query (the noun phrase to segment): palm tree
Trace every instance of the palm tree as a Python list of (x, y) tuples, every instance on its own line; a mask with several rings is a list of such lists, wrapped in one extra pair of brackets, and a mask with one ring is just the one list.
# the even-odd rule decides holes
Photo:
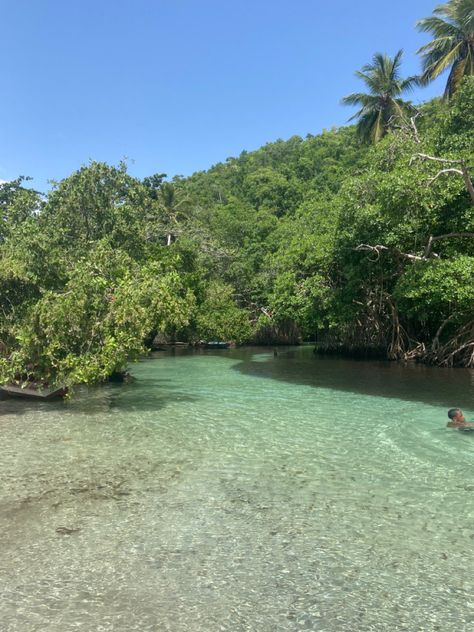
[(419, 31), (432, 33), (434, 37), (432, 41), (420, 48), (417, 52), (422, 55), (423, 71), (420, 82), (424, 85), (435, 79), (447, 68), (451, 68), (445, 89), (444, 98), (449, 99), (458, 88), (462, 77), (469, 75), (474, 75), (474, 0), (449, 0), (446, 4), (437, 6), (433, 11), (435, 15), (420, 20), (417, 24)]
[(411, 89), (419, 80), (415, 77), (410, 77), (402, 80), (399, 73), (403, 51), (399, 50), (393, 59), (386, 54), (376, 53), (373, 58), (371, 64), (364, 65), (361, 70), (356, 72), (356, 76), (363, 80), (369, 89), (369, 93), (353, 93), (343, 98), (342, 103), (348, 105), (361, 105), (361, 109), (352, 116), (350, 120), (358, 119), (357, 130), (362, 139), (368, 142), (377, 142), (386, 135), (389, 130), (395, 123), (403, 121), (411, 106), (398, 97), (403, 93)]

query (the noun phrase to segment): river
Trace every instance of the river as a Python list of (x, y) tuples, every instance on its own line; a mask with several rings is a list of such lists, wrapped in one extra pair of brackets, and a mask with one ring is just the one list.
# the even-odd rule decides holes
[(132, 366), (134, 383), (79, 389), (70, 402), (36, 403), (10, 399), (0, 401), (1, 488), (0, 509), (0, 631), (5, 632), (185, 632), (291, 632), (304, 629), (320, 632), (392, 632), (396, 630), (456, 632), (474, 630), (474, 436), (446, 429), (446, 409), (460, 405), (468, 418), (474, 419), (474, 372), (314, 356), (310, 347), (278, 350), (255, 348), (213, 351), (182, 351), (162, 353)]

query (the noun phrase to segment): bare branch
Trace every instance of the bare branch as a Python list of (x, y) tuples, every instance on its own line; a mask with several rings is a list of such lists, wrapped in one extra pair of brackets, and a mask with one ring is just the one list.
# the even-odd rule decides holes
[(368, 251), (376, 253), (377, 256), (376, 259), (372, 259), (372, 261), (378, 261), (382, 252), (385, 251), (391, 251), (396, 255), (403, 258), (406, 258), (413, 261), (422, 261), (426, 260), (426, 257), (402, 252), (395, 248), (390, 249), (386, 246), (382, 245), (377, 245), (373, 246), (366, 244), (360, 244), (353, 250), (358, 251)]
[(462, 170), (457, 169), (453, 168), (448, 168), (440, 171), (432, 178), (428, 181), (428, 185), (430, 185), (439, 177), (444, 174), (449, 173), (455, 173), (459, 175), (463, 176), (463, 174)]
[(455, 160), (436, 157), (421, 153), (418, 153), (414, 155), (410, 161), (410, 164), (412, 164), (414, 159), (416, 158), (420, 158), (422, 160), (427, 160), (439, 162), (447, 164), (458, 164), (460, 165), (464, 162), (461, 160)]
[(426, 161), (434, 161), (439, 163), (455, 165), (460, 165), (460, 169), (451, 168), (443, 169), (433, 178), (427, 183), (430, 185), (441, 175), (447, 173), (455, 173), (462, 176), (466, 189), (470, 196), (472, 205), (474, 205), (474, 186), (469, 172), (469, 168), (466, 164), (464, 160), (455, 160), (436, 157), (421, 153), (418, 153), (413, 156), (410, 161), (410, 166), (416, 158)]
[(442, 322), (437, 331), (431, 345), (431, 351), (434, 352), (438, 349), (439, 345), (439, 339), (441, 335), (442, 332), (449, 323), (457, 316), (457, 312), (453, 312), (451, 315)]
[(419, 137), (418, 130), (416, 124), (416, 118), (419, 116), (420, 112), (418, 111), (414, 116), (410, 118), (410, 125), (412, 129), (416, 143), (420, 143), (421, 142)]
[(405, 253), (395, 248), (390, 248), (386, 246), (378, 244), (378, 245), (361, 244), (354, 248), (353, 250), (360, 252), (365, 251), (376, 253), (376, 258), (371, 260), (374, 262), (378, 261), (382, 252), (389, 251), (398, 256), (404, 258), (414, 261), (426, 261), (432, 258), (440, 258), (437, 254), (432, 252), (433, 243), (442, 239), (455, 238), (474, 238), (474, 233), (470, 232), (454, 232), (437, 236), (430, 236), (424, 253), (422, 256), (409, 253)]
[(391, 116), (388, 122), (388, 126), (394, 129), (397, 129), (407, 134), (412, 135), (414, 140), (417, 144), (421, 143), (416, 125), (416, 119), (421, 113), (420, 111), (416, 111), (416, 113), (408, 120), (405, 116), (401, 117), (396, 115)]
[(465, 344), (464, 344), (449, 354), (444, 362), (445, 363), (449, 364), (449, 363), (453, 358), (454, 356), (463, 350), (472, 347), (474, 347), (474, 342), (469, 342)]
[(443, 239), (452, 238), (474, 238), (474, 233), (470, 232), (455, 232), (436, 236), (430, 236), (425, 250), (424, 257), (426, 259), (430, 258), (433, 242)]

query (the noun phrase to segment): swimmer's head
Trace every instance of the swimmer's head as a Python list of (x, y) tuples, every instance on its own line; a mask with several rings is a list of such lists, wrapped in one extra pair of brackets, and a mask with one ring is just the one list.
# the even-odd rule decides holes
[(463, 421), (464, 419), (463, 413), (462, 413), (461, 409), (457, 408), (453, 408), (449, 410), (448, 411), (448, 417), (453, 421)]

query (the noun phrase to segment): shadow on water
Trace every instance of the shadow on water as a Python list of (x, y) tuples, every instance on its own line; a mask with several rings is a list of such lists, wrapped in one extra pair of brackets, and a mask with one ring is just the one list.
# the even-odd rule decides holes
[(156, 380), (145, 378), (140, 379), (127, 384), (106, 384), (90, 387), (80, 386), (75, 389), (73, 397), (69, 400), (39, 401), (1, 395), (0, 400), (0, 421), (2, 416), (7, 416), (48, 412), (56, 412), (63, 416), (83, 414), (90, 415), (98, 415), (119, 410), (123, 412), (154, 412), (164, 409), (169, 404), (177, 401), (194, 402), (197, 398), (186, 393), (174, 386), (171, 379), (164, 379)]
[(233, 369), (245, 375), (276, 380), (313, 387), (350, 392), (372, 396), (395, 398), (410, 401), (417, 401), (445, 407), (462, 406), (470, 409), (474, 408), (474, 371), (466, 369), (444, 369), (415, 364), (404, 365), (397, 363), (384, 361), (354, 360), (341, 357), (315, 355), (312, 351), (312, 347), (304, 346), (285, 350), (254, 348), (252, 353), (244, 353), (240, 362), (234, 365)]
[[(143, 363), (144, 367), (158, 358), (173, 362), (180, 359), (193, 358), (218, 358), (232, 361), (232, 369), (244, 375), (319, 388), (411, 401), (417, 401), (446, 408), (457, 406), (474, 409), (474, 370), (460, 369), (442, 369), (415, 364), (405, 365), (391, 362), (347, 359), (342, 357), (314, 355), (312, 346), (295, 347), (248, 347), (221, 350), (185, 349), (156, 353)], [(3, 415), (19, 415), (32, 412), (56, 411), (63, 415), (114, 413), (115, 408), (127, 412), (158, 411), (177, 401), (196, 402), (200, 397), (192, 395), (173, 379), (173, 363), (167, 366), (169, 378), (154, 378), (138, 373), (135, 381), (124, 384), (108, 384), (91, 387), (78, 387), (71, 401), (40, 402), (4, 397), (0, 397), (0, 420)]]

